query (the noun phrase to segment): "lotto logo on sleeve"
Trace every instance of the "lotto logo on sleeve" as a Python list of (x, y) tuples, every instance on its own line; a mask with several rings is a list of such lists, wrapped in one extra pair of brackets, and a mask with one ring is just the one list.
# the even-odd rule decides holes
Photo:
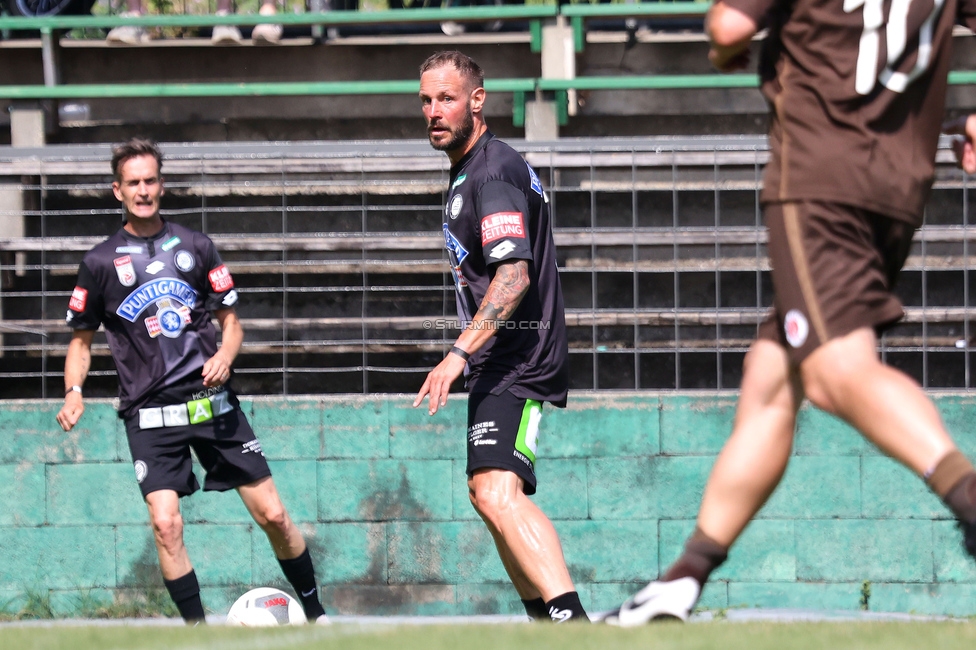
[(484, 217), (481, 221), (482, 245), (484, 246), (499, 239), (511, 237), (526, 238), (523, 216), (521, 212), (500, 212)]
[(208, 272), (208, 277), (214, 291), (220, 293), (228, 290), (234, 287), (233, 279), (229, 271), (224, 264)]
[(70, 309), (76, 312), (84, 312), (87, 302), (87, 293), (89, 292), (85, 289), (77, 286), (73, 289), (69, 303), (69, 309)]

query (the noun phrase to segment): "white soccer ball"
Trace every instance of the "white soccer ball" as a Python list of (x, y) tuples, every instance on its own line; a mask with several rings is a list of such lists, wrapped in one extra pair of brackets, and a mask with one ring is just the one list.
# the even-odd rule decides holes
[(265, 627), (283, 625), (298, 625), (305, 624), (307, 620), (300, 603), (280, 589), (267, 587), (251, 589), (243, 595), (233, 604), (228, 613), (226, 621), (228, 625), (251, 627)]

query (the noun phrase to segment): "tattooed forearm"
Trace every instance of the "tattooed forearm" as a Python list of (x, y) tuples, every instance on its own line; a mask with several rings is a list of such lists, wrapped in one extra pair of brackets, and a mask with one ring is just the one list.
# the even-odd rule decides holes
[(508, 319), (519, 305), (531, 284), (528, 271), (528, 262), (524, 260), (517, 260), (512, 262), (499, 264), (494, 277), (489, 286), (484, 299), (474, 319), (486, 321), (503, 321)]

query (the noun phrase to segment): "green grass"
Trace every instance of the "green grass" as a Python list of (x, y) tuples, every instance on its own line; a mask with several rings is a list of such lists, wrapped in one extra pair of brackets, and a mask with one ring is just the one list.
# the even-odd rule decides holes
[(889, 650), (927, 648), (971, 650), (976, 642), (976, 624), (955, 622), (925, 623), (808, 623), (798, 624), (713, 622), (684, 625), (668, 623), (627, 630), (597, 626), (509, 625), (367, 626), (339, 624), (326, 628), (314, 627), (264, 629), (158, 627), (0, 627), (0, 647), (22, 650), (38, 649), (103, 650), (179, 649), (196, 650), (262, 650), (266, 648), (322, 650), (505, 650), (523, 648), (534, 650), (632, 650), (636, 649), (741, 650), (870, 649)]

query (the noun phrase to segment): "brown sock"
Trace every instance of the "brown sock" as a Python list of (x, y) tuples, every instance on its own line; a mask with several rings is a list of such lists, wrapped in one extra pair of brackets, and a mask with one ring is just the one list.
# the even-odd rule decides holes
[(976, 471), (968, 459), (958, 450), (954, 450), (943, 457), (926, 477), (926, 481), (929, 486), (944, 502), (958, 519), (967, 523), (976, 522)]
[(663, 581), (671, 581), (686, 577), (693, 577), (701, 586), (706, 583), (710, 574), (726, 560), (728, 549), (704, 534), (697, 526), (686, 544), (683, 554), (668, 570), (662, 578)]

